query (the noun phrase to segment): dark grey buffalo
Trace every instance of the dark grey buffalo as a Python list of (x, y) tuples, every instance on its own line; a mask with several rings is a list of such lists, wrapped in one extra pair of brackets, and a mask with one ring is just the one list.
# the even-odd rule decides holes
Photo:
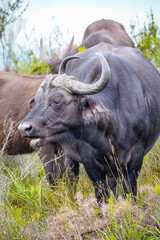
[(116, 45), (123, 46), (135, 47), (134, 43), (126, 31), (124, 27), (121, 23), (112, 20), (106, 19), (102, 19), (94, 22), (89, 25), (86, 29), (83, 37), (82, 42), (79, 46), (72, 50), (72, 47), (74, 38), (73, 37), (65, 52), (58, 56), (51, 57), (47, 57), (47, 56), (44, 49), (42, 40), (41, 38), (40, 47), (40, 53), (41, 57), (46, 63), (50, 65), (52, 74), (53, 73), (58, 73), (59, 66), (62, 60), (66, 57), (70, 55), (73, 55), (79, 52), (79, 49), (84, 46), (87, 49), (94, 46), (99, 43), (102, 42), (108, 43)]
[(97, 199), (100, 202), (109, 195), (108, 184), (116, 196), (118, 179), (121, 179), (125, 195), (130, 192), (136, 197), (137, 189), (137, 178), (141, 169), (144, 155), (152, 148), (159, 136), (160, 132), (160, 75), (151, 63), (146, 60), (141, 52), (134, 48), (116, 46), (104, 43), (101, 43), (72, 57), (67, 57), (62, 63), (58, 75), (51, 75), (44, 80), (35, 97), (35, 106), (24, 119), (19, 126), (19, 130), (23, 136), (36, 139), (32, 142), (37, 146), (42, 146), (48, 143), (52, 144), (57, 143), (61, 145), (71, 163), (73, 173), (78, 179), (79, 169), (79, 163), (83, 164), (86, 171), (94, 186)]
[(101, 42), (103, 42), (121, 46), (135, 47), (134, 43), (126, 31), (124, 27), (121, 23), (108, 19), (100, 19), (102, 20), (98, 20), (90, 24), (85, 30), (81, 45), (77, 48), (73, 50), (72, 50), (71, 54), (76, 53), (79, 51), (79, 48), (85, 46), (86, 48), (87, 49), (100, 43)]

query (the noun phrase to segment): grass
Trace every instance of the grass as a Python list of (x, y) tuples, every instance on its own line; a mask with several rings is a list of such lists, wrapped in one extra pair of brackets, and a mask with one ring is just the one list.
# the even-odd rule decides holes
[(36, 239), (40, 240), (72, 239), (121, 239), (125, 240), (139, 239), (160, 239), (160, 142), (158, 142), (150, 153), (145, 157), (143, 167), (138, 182), (138, 192), (136, 204), (133, 204), (130, 196), (125, 200), (120, 197), (116, 200), (112, 195), (108, 204), (103, 204), (101, 209), (98, 208), (94, 194), (94, 190), (92, 185), (85, 173), (83, 168), (81, 168), (80, 178), (77, 188), (77, 193), (74, 200), (70, 197), (68, 183), (63, 179), (57, 183), (58, 187), (55, 191), (51, 190), (46, 182), (43, 167), (36, 153), (28, 155), (12, 157), (1, 155), (0, 172), (0, 239), (5, 240), (22, 239), (31, 240)]

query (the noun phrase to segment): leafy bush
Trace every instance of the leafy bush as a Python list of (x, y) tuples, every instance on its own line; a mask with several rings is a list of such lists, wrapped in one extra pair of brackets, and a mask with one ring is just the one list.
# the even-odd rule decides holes
[(28, 50), (23, 50), (23, 48), (19, 46), (20, 56), (17, 56), (13, 50), (11, 45), (8, 45), (9, 49), (8, 58), (8, 62), (6, 66), (6, 71), (11, 71), (23, 74), (30, 75), (38, 75), (49, 74), (50, 72), (50, 70), (49, 65), (39, 58), (37, 58), (33, 50), (32, 49)]
[(152, 9), (150, 9), (150, 13), (147, 14), (148, 22), (149, 23), (143, 23), (143, 27), (140, 27), (139, 21), (137, 18), (137, 22), (133, 22), (130, 24), (131, 30), (131, 34), (136, 44), (136, 47), (140, 49), (143, 53), (145, 57), (149, 59), (157, 68), (160, 68), (160, 30), (158, 26), (158, 24), (154, 16)]

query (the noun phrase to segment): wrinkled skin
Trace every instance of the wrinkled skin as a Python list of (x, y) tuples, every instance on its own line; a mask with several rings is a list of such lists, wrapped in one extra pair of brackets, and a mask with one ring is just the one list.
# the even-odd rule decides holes
[[(31, 138), (37, 138), (39, 142), (43, 145), (48, 143), (53, 144), (57, 143), (61, 145), (64, 150), (67, 157), (72, 165), (72, 173), (78, 180), (79, 168), (79, 164), (82, 163), (87, 173), (95, 188), (95, 195), (99, 204), (109, 196), (109, 186), (117, 198), (117, 185), (118, 179), (121, 179), (125, 195), (131, 191), (134, 197), (137, 195), (137, 180), (142, 164), (144, 155), (150, 150), (158, 138), (160, 133), (160, 75), (153, 65), (146, 60), (141, 52), (133, 48), (115, 46), (108, 44), (102, 43), (77, 55), (83, 57), (78, 60), (73, 60), (67, 63), (66, 70), (66, 75), (51, 76), (43, 82), (35, 97), (35, 106), (24, 119), (19, 126), (22, 135)], [(84, 83), (92, 83), (96, 81), (101, 74), (101, 66), (95, 54), (97, 52), (102, 52), (109, 64), (111, 71), (111, 76), (108, 84), (103, 90), (96, 94), (91, 96), (76, 94), (67, 90), (64, 85), (60, 86), (53, 85), (55, 80), (65, 78), (69, 81), (72, 81), (73, 77)], [(106, 181), (106, 176), (108, 179), (108, 184)]]
[[(30, 146), (30, 140), (26, 138), (22, 138), (17, 128), (18, 125), (25, 116), (30, 110), (30, 106), (32, 108), (32, 99), (36, 93), (39, 87), (46, 76), (26, 76), (14, 73), (0, 72), (0, 113), (0, 147), (5, 154), (12, 155), (31, 153), (36, 150)], [(44, 164), (45, 171), (49, 184), (53, 184), (57, 178), (61, 177), (65, 170), (65, 158), (63, 157), (56, 162), (54, 159), (58, 151), (62, 151), (58, 144), (54, 146), (49, 144), (48, 145), (41, 147), (38, 151), (41, 160)], [(9, 136), (9, 129), (12, 124), (12, 130)]]

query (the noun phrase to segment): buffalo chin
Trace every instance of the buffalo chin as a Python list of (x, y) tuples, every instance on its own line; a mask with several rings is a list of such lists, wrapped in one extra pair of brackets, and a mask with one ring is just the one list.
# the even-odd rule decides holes
[(42, 147), (46, 144), (45, 143), (44, 139), (39, 138), (31, 140), (30, 145), (31, 147), (35, 149), (36, 148)]
[[(56, 136), (53, 136), (41, 138), (33, 138), (30, 142), (30, 146), (35, 149), (41, 147), (45, 146), (47, 144), (51, 144), (56, 143), (58, 142), (56, 138), (57, 134)], [(60, 135), (62, 134), (58, 134), (58, 136)]]

